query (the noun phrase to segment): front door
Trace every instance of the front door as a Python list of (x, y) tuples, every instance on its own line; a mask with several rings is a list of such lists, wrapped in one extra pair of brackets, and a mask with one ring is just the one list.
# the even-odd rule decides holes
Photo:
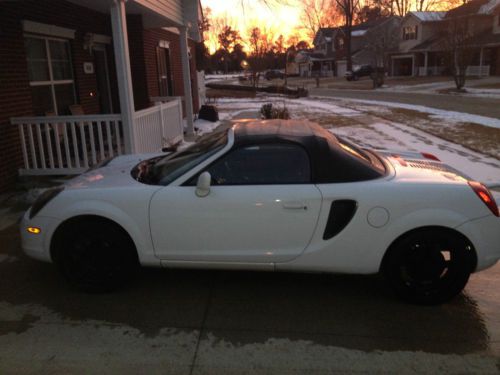
[(95, 71), (98, 89), (97, 93), (99, 101), (101, 113), (105, 114), (113, 112), (110, 88), (110, 84), (108, 67), (107, 62), (106, 49), (105, 45), (98, 44), (93, 47), (94, 58), (95, 64)]
[(167, 186), (155, 194), (150, 204), (150, 227), (156, 254), (160, 259), (210, 262), (246, 262), (250, 263), (283, 262), (293, 259), (302, 253), (311, 239), (318, 220), (322, 198), (321, 194), (315, 185), (311, 183), (310, 164), (306, 152), (299, 146), (287, 144), (268, 144), (242, 147), (224, 156), (206, 170), (212, 175), (212, 186), (209, 194), (204, 197), (195, 196), (195, 178), (184, 186)]
[(157, 66), (158, 70), (159, 92), (159, 97), (173, 96), (173, 90), (172, 75), (170, 59), (170, 49), (163, 47), (157, 47)]

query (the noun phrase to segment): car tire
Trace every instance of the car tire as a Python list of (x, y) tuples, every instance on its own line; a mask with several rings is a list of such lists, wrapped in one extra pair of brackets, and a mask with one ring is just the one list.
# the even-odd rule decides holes
[(470, 243), (466, 238), (451, 230), (430, 228), (414, 231), (396, 241), (388, 251), (384, 258), (381, 271), (397, 295), (407, 301), (412, 303), (428, 305), (435, 305), (449, 301), (462, 291), (467, 282), (475, 264), (475, 254)]
[(136, 274), (139, 268), (139, 263), (134, 243), (125, 230), (115, 223), (105, 219), (95, 218), (70, 222), (61, 229), (54, 240), (52, 256), (54, 262), (62, 274), (73, 287), (81, 291), (98, 293), (112, 291), (122, 286)]

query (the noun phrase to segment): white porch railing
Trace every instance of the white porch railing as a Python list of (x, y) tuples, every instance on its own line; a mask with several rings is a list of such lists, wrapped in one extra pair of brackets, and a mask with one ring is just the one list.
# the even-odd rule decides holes
[(183, 139), (183, 123), (181, 99), (177, 97), (175, 98), (169, 98), (168, 102), (159, 104), (152, 107), (135, 112), (134, 120), (135, 124), (135, 149), (137, 153), (159, 152), (164, 147), (177, 143)]
[(24, 164), (24, 168), (19, 170), (20, 175), (55, 175), (78, 174), (106, 159), (123, 153), (123, 132), (120, 114), (109, 115), (57, 116), (12, 118), (10, 123), (18, 125)]
[(481, 66), (477, 65), (479, 66), (468, 66), (466, 71), (466, 75), (469, 76), (489, 76), (490, 74), (490, 67), (489, 65), (485, 65)]

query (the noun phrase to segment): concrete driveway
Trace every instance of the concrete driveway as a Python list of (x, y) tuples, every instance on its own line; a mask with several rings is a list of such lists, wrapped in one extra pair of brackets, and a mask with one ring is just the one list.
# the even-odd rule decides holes
[(0, 373), (93, 373), (232, 374), (277, 374), (377, 372), (392, 373), (493, 373), (499, 372), (500, 340), (500, 266), (473, 276), (464, 294), (449, 304), (435, 307), (423, 307), (408, 305), (395, 300), (378, 277), (303, 274), (166, 270), (146, 269), (139, 279), (121, 291), (111, 294), (83, 294), (70, 290), (50, 265), (30, 260), (21, 253), (17, 228), (14, 224), (0, 233)]

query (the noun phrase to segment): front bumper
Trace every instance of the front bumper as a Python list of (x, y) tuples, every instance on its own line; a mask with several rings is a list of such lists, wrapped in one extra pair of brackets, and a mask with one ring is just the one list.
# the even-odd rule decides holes
[[(29, 256), (36, 259), (44, 261), (51, 262), (50, 251), (50, 243), (53, 233), (61, 221), (52, 217), (37, 216), (29, 220), (29, 209), (23, 217), (20, 225), (21, 239), (21, 245), (24, 252)], [(41, 229), (40, 233), (36, 234), (28, 232), (27, 227), (36, 227)]]
[(490, 215), (485, 217), (470, 221), (463, 224), (456, 228), (460, 232), (464, 234), (473, 244), (477, 254), (478, 260), (477, 266), (475, 271), (479, 271), (493, 266), (500, 258), (500, 218), (493, 215)]

